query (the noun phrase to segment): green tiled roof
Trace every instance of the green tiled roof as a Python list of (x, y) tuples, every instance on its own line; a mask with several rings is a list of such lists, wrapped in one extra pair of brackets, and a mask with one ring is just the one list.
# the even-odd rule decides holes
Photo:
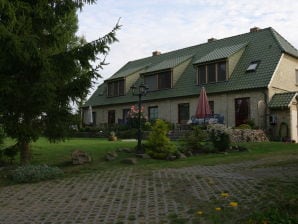
[(129, 68), (125, 68), (125, 67), (121, 69), (117, 72), (111, 77), (108, 80), (120, 78), (122, 78), (135, 73), (144, 69), (148, 66), (150, 65), (148, 64), (149, 65), (144, 65), (133, 67), (125, 66)]
[(223, 59), (227, 58), (241, 49), (247, 45), (247, 43), (243, 43), (245, 44), (240, 44), (229, 46), (224, 47), (220, 48), (217, 48), (212, 51), (198, 60), (193, 63), (194, 64), (204, 63), (209, 61), (213, 61), (221, 59)]
[(270, 101), (268, 105), (270, 109), (277, 109), (284, 108), (288, 108), (290, 103), (296, 95), (298, 93), (294, 92), (288, 92), (286, 93), (279, 93), (274, 95)]
[[(214, 60), (220, 57), (225, 57), (236, 51), (240, 48), (245, 46), (245, 49), (228, 80), (216, 83), (209, 83), (204, 85), (208, 94), (260, 88), (267, 88), (270, 81), (283, 52), (285, 52), (298, 58), (298, 51), (291, 45), (272, 28), (266, 28), (256, 32), (250, 32), (214, 41), (209, 43), (205, 43), (173, 51), (156, 56), (152, 56), (129, 62), (120, 69), (110, 79), (128, 76), (131, 73), (150, 71), (155, 71), (158, 69), (163, 69), (175, 66), (187, 59), (191, 60), (176, 82), (174, 88), (158, 91), (150, 92), (144, 97), (144, 101), (190, 96), (198, 96), (201, 86), (195, 85), (197, 71), (193, 64), (199, 61), (206, 60), (208, 55), (208, 60)], [(133, 103), (137, 101), (137, 97), (132, 97), (130, 90), (125, 96), (115, 97), (106, 97), (106, 83), (103, 83), (88, 100), (84, 106), (91, 106), (111, 105), (123, 103)], [(257, 70), (253, 72), (246, 72), (247, 68), (252, 61), (260, 61)], [(143, 82), (141, 75), (136, 84)]]
[(161, 70), (173, 68), (187, 60), (191, 58), (193, 56), (191, 55), (189, 56), (180, 56), (164, 60), (161, 62), (157, 64), (150, 67), (143, 72), (143, 73), (147, 73)]

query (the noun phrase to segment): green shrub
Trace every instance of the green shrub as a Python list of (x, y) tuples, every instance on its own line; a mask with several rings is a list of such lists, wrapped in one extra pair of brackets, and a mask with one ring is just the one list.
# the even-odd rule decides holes
[(209, 125), (207, 131), (208, 129), (209, 137), (210, 141), (212, 142), (214, 146), (218, 151), (223, 152), (229, 149), (230, 145), (230, 139), (229, 134), (227, 130), (224, 125), (216, 124), (214, 125)]
[(3, 157), (6, 157), (9, 161), (11, 164), (15, 159), (15, 158), (20, 151), (19, 149), (19, 145), (17, 144), (4, 148), (2, 151), (3, 151)]
[(28, 165), (24, 166), (20, 166), (15, 170), (10, 173), (9, 177), (13, 182), (18, 183), (29, 183), (36, 182), (44, 180), (53, 179), (59, 177), (63, 175), (63, 171), (57, 167), (50, 167), (46, 165)]
[(147, 143), (144, 146), (147, 154), (149, 154), (152, 158), (159, 159), (166, 159), (170, 156), (175, 154), (177, 151), (176, 146), (170, 142), (170, 140), (167, 136), (167, 135), (169, 128), (166, 122), (162, 121), (164, 120), (157, 119), (155, 123), (152, 128), (152, 132), (149, 134)]
[(1, 124), (0, 127), (0, 150), (4, 142), (5, 134), (4, 130), (2, 126)]
[(194, 126), (191, 132), (189, 132), (185, 135), (183, 139), (184, 143), (184, 150), (183, 148), (182, 152), (190, 151), (193, 153), (197, 153), (204, 152), (205, 144), (208, 137), (208, 136), (207, 132), (201, 129), (202, 128), (198, 126)]

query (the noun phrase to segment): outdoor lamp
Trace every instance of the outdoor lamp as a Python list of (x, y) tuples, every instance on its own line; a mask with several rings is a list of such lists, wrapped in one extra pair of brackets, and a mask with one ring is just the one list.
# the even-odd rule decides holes
[(144, 96), (147, 94), (147, 90), (150, 89), (143, 83), (141, 83), (138, 88), (138, 92), (137, 93), (135, 92), (137, 88), (135, 85), (131, 86), (132, 94), (134, 96), (138, 96), (138, 111), (139, 109), (138, 118), (138, 137), (137, 135), (138, 141), (137, 150), (136, 154), (142, 154), (144, 153), (141, 145), (142, 137), (141, 122), (141, 118), (142, 96)]

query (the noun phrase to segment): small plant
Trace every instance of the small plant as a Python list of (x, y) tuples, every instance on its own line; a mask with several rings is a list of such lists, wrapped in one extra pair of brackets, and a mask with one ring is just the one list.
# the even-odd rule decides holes
[(202, 130), (199, 126), (195, 126), (192, 131), (186, 134), (184, 138), (185, 147), (184, 147), (186, 151), (191, 151), (192, 153), (196, 153), (203, 152), (205, 147), (206, 141), (208, 137), (208, 135), (206, 131)]
[(168, 126), (163, 120), (157, 119), (155, 123), (152, 128), (152, 131), (149, 135), (147, 144), (144, 145), (147, 153), (153, 158), (158, 159), (166, 159), (173, 155), (177, 152), (176, 146), (169, 141), (171, 140), (167, 137), (168, 129), (169, 131)]
[(29, 183), (36, 182), (44, 180), (53, 179), (59, 177), (63, 175), (63, 171), (57, 167), (52, 167), (45, 165), (27, 165), (25, 166), (21, 166), (16, 169), (17, 170), (12, 171), (10, 175), (8, 176), (13, 182), (18, 183)]
[(109, 137), (108, 136), (109, 141), (116, 141), (117, 139), (116, 133), (113, 131), (111, 131)]
[(209, 134), (209, 138), (213, 144), (215, 148), (221, 152), (223, 152), (229, 149), (230, 145), (230, 139), (229, 134), (227, 129), (224, 125), (216, 124), (215, 125), (211, 125), (207, 127), (208, 132)]

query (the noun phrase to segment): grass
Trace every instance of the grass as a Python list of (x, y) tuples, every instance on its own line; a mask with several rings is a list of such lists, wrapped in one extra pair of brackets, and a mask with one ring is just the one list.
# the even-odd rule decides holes
[[(49, 143), (47, 139), (41, 138), (36, 142), (32, 143), (31, 147), (32, 153), (32, 164), (46, 164), (50, 166), (56, 166), (60, 168), (65, 172), (66, 176), (76, 175), (81, 173), (98, 172), (105, 170), (131, 166), (120, 161), (127, 157), (134, 157), (133, 153), (129, 154), (124, 152), (118, 153), (118, 158), (110, 162), (105, 161), (104, 157), (107, 152), (114, 151), (120, 148), (129, 148), (133, 149), (137, 143), (129, 141), (109, 141), (105, 139), (87, 138), (75, 138), (57, 143)], [(243, 152), (231, 152), (223, 154), (204, 154), (174, 161), (169, 161), (149, 159), (140, 159), (134, 167), (141, 169), (181, 168), (182, 167), (198, 165), (213, 165), (237, 162), (249, 160), (255, 160), (269, 158), (267, 164), (268, 166), (283, 165), (281, 160), (284, 156), (287, 158), (286, 163), (297, 163), (298, 148), (297, 144), (287, 144), (279, 142), (264, 142), (262, 143), (244, 143), (240, 145), (247, 147), (249, 151)], [(92, 159), (92, 163), (81, 165), (72, 165), (71, 158), (71, 152), (77, 149), (82, 150), (91, 155)], [(5, 171), (0, 171), (0, 185), (8, 184), (2, 179), (5, 175)], [(6, 139), (5, 144), (6, 146), (14, 144), (13, 140)], [(17, 164), (18, 158), (16, 159), (15, 165)]]
[[(108, 162), (104, 160), (104, 156), (107, 152), (116, 150), (120, 148), (134, 148), (137, 143), (129, 141), (109, 141), (104, 139), (86, 138), (75, 138), (57, 143), (49, 143), (45, 138), (41, 138), (36, 142), (32, 143), (31, 147), (32, 153), (32, 164), (46, 164), (52, 166), (57, 166), (63, 169), (68, 174), (75, 173), (73, 174), (98, 171), (115, 168), (120, 168), (129, 165), (119, 162), (126, 157), (133, 157), (135, 154), (122, 153), (118, 153), (119, 156), (116, 160)], [(151, 159), (143, 160), (139, 160), (135, 166), (139, 168), (146, 169), (173, 168), (177, 168), (196, 165), (214, 165), (228, 163), (262, 159), (270, 157), (270, 166), (281, 163), (280, 158), (285, 157), (289, 157), (287, 163), (291, 162), (293, 163), (297, 162), (298, 148), (297, 144), (287, 144), (279, 142), (264, 142), (262, 143), (244, 143), (240, 145), (247, 147), (249, 151), (243, 152), (233, 152), (218, 154), (204, 154), (174, 161), (155, 160)], [(71, 152), (77, 149), (82, 150), (91, 155), (93, 161), (89, 164), (74, 166), (71, 162)], [(7, 145), (13, 144), (12, 140), (7, 139), (5, 143)]]

